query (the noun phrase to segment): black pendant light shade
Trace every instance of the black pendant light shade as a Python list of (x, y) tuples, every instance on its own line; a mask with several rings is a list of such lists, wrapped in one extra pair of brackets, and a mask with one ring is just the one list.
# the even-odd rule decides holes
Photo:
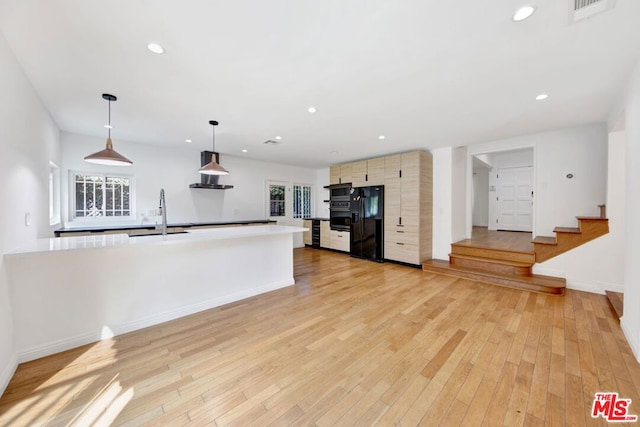
[(212, 151), (214, 152), (211, 162), (200, 168), (198, 172), (201, 174), (212, 175), (226, 175), (230, 173), (217, 163), (215, 159), (216, 158), (215, 153), (215, 126), (219, 125), (217, 121), (212, 120), (208, 122), (213, 126), (213, 138)]
[(111, 124), (110, 103), (117, 100), (116, 96), (109, 94), (102, 94), (102, 98), (108, 101), (109, 105), (108, 126), (108, 137), (105, 149), (85, 157), (85, 161), (96, 164), (115, 166), (128, 166), (132, 165), (132, 161), (123, 156), (114, 150), (111, 138), (110, 139)]

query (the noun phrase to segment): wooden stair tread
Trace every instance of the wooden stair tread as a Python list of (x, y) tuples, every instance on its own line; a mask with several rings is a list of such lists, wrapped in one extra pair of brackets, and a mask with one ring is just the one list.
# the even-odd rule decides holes
[(553, 231), (557, 233), (561, 232), (564, 233), (574, 233), (578, 234), (582, 232), (581, 231), (579, 228), (575, 227), (555, 227)]
[(531, 241), (535, 244), (556, 245), (557, 245), (557, 242), (555, 237), (543, 236), (537, 236)]
[(605, 291), (605, 292), (608, 299), (611, 305), (619, 318), (621, 318), (623, 314), (623, 300), (624, 294), (619, 292), (611, 291)]
[(518, 267), (529, 267), (533, 265), (532, 263), (521, 262), (515, 261), (483, 257), (451, 253), (449, 256), (452, 257), (464, 259), (484, 262), (489, 263), (501, 264)]
[(451, 243), (451, 247), (458, 247), (469, 248), (482, 249), (490, 251), (498, 251), (507, 253), (522, 254), (534, 254), (534, 251), (527, 251), (519, 250), (504, 248), (487, 246), (483, 246), (479, 244), (473, 244), (460, 242)]
[(535, 263), (535, 253), (532, 251), (525, 251), (493, 247), (484, 246), (476, 244), (471, 244), (458, 242), (451, 244), (451, 255), (460, 256), (467, 256), (485, 259), (491, 259), (508, 261), (526, 263), (532, 264)]
[(602, 221), (608, 221), (608, 218), (599, 217), (595, 216), (576, 216), (577, 221), (578, 220), (593, 221), (597, 220)]
[(532, 291), (550, 295), (563, 295), (566, 287), (566, 279), (540, 275), (522, 276), (503, 275), (474, 269), (455, 266), (450, 265), (448, 262), (440, 260), (430, 260), (423, 263), (423, 270), (452, 276), (465, 278), (481, 282), (513, 288)]

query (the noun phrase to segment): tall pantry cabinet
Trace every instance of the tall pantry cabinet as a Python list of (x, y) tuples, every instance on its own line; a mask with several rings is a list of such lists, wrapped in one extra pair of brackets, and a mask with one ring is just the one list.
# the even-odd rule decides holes
[(385, 208), (384, 219), (385, 223), (384, 252), (386, 259), (418, 265), (424, 261), (432, 258), (432, 226), (433, 222), (432, 201), (432, 178), (433, 172), (432, 155), (422, 150), (385, 157)]

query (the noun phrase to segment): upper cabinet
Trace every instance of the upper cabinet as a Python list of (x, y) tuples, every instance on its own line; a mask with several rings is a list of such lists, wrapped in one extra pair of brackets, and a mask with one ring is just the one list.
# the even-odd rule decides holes
[(330, 171), (330, 185), (340, 184), (341, 168), (340, 164), (335, 166), (331, 166)]
[(352, 175), (353, 163), (345, 163), (347, 164), (342, 164), (340, 168), (341, 172), (340, 183), (351, 183), (353, 179)]
[(330, 185), (341, 184), (352, 183), (353, 179), (353, 163), (347, 163), (345, 164), (332, 166), (330, 169)]
[(383, 185), (385, 180), (385, 157), (367, 160), (367, 172), (366, 181), (368, 186), (379, 185)]
[(377, 185), (383, 185), (385, 176), (385, 157), (348, 163), (340, 165), (332, 166), (330, 170), (330, 184), (338, 184), (351, 183), (353, 187), (361, 187)]
[(366, 183), (367, 167), (367, 160), (360, 161), (351, 163), (352, 167), (352, 187), (363, 187), (369, 185)]

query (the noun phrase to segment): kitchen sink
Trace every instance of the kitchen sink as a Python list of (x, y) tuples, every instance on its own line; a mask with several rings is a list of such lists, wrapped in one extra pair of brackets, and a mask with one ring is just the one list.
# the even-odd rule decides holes
[[(135, 231), (127, 233), (130, 237), (135, 237), (152, 236), (163, 235), (162, 230), (148, 230), (150, 231), (140, 232), (135, 232)], [(181, 230), (176, 230), (172, 231), (167, 231), (166, 235), (181, 234), (187, 234), (188, 232), (189, 231)]]

